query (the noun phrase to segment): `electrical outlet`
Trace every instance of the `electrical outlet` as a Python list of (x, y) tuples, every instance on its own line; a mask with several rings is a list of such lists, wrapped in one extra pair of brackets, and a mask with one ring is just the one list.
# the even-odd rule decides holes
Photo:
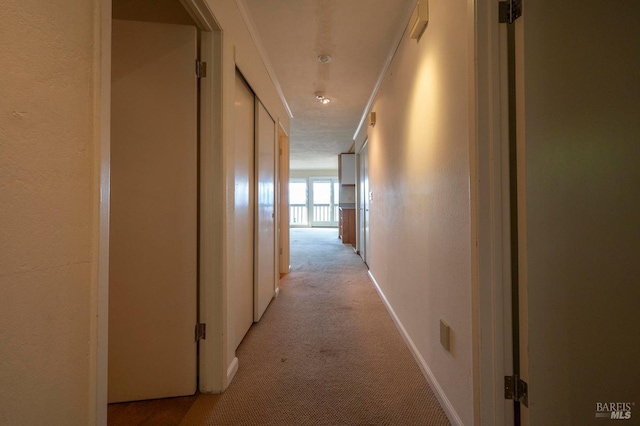
[(441, 318), (440, 323), (440, 342), (443, 347), (448, 351), (450, 351), (450, 328), (448, 324), (443, 320)]

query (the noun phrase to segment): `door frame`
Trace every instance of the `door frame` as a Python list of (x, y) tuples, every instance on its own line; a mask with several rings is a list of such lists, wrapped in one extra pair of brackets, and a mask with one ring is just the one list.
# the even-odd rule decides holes
[(279, 208), (278, 223), (279, 228), (278, 237), (278, 244), (279, 248), (278, 255), (279, 275), (276, 281), (276, 297), (279, 293), (279, 279), (282, 275), (290, 273), (290, 237), (289, 214), (289, 187), (290, 171), (289, 148), (289, 136), (279, 119), (277, 125), (277, 137), (279, 149), (278, 154), (278, 171), (277, 175), (278, 181), (278, 203)]
[(98, 146), (93, 155), (93, 159), (98, 171), (92, 185), (97, 189), (99, 199), (95, 203), (94, 212), (97, 222), (94, 226), (97, 230), (93, 262), (97, 267), (94, 273), (98, 284), (92, 295), (91, 335), (92, 341), (90, 357), (91, 371), (97, 371), (91, 385), (95, 387), (96, 392), (89, 392), (91, 410), (89, 414), (96, 424), (102, 426), (107, 424), (108, 388), (108, 335), (109, 267), (109, 242), (110, 178), (110, 153), (111, 91), (111, 74), (112, 0), (100, 0), (100, 27), (99, 72), (100, 77), (96, 103), (99, 116), (99, 124), (97, 132)]
[(507, 50), (507, 32), (505, 26), (498, 22), (498, 2), (484, 2), (475, 0), (473, 10), (468, 17), (468, 25), (470, 29), (470, 45), (477, 60), (469, 65), (470, 85), (473, 89), (470, 95), (470, 118), (472, 122), (470, 140), (471, 211), (472, 287), (473, 342), (474, 354), (474, 417), (477, 424), (513, 425), (514, 413), (513, 402), (504, 398), (504, 377), (513, 374), (513, 351), (511, 305), (511, 259), (509, 203), (509, 140)]
[[(201, 80), (200, 97), (200, 153), (199, 266), (199, 321), (207, 324), (207, 339), (199, 342), (199, 391), (207, 393), (221, 393), (229, 383), (225, 357), (226, 347), (225, 332), (226, 320), (223, 257), (224, 211), (218, 207), (224, 205), (224, 175), (222, 118), (222, 32), (205, 0), (179, 0), (197, 23), (202, 35), (201, 60), (208, 63), (208, 77)], [(100, 0), (99, 33), (98, 69), (99, 83), (96, 93), (97, 116), (100, 124), (97, 128), (98, 149), (94, 151), (94, 161), (98, 171), (92, 183), (96, 189), (95, 212), (97, 233), (94, 253), (95, 275), (97, 284), (92, 294), (92, 341), (90, 357), (92, 369), (96, 374), (92, 379), (91, 385), (96, 391), (90, 393), (91, 418), (99, 425), (106, 425), (107, 414), (108, 362), (109, 238), (110, 178), (111, 63), (111, 38), (112, 0)]]
[(223, 52), (222, 31), (205, 0), (179, 0), (201, 30), (200, 60), (207, 63), (207, 77), (200, 79), (200, 201), (199, 232), (200, 238), (199, 251), (199, 322), (207, 325), (207, 338), (199, 341), (199, 391), (203, 393), (220, 393), (227, 387), (230, 380), (226, 365), (225, 353), (227, 349), (226, 328), (227, 319), (224, 277), (225, 248), (224, 227), (225, 213), (219, 206), (225, 206), (225, 196), (224, 185), (226, 181), (224, 162), (223, 135), (223, 97), (222, 58)]

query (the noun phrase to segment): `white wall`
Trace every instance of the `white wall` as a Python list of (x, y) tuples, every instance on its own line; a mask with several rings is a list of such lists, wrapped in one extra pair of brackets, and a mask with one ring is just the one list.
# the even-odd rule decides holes
[(60, 0), (51, 2), (7, 0), (3, 2), (0, 22), (3, 44), (0, 55), (3, 71), (0, 75), (0, 243), (0, 277), (2, 292), (0, 299), (0, 424), (30, 425), (43, 424), (87, 425), (94, 423), (96, 390), (96, 364), (95, 304), (92, 299), (97, 291), (97, 233), (98, 196), (96, 156), (99, 152), (96, 121), (99, 56), (99, 7), (96, 1), (76, 0)]
[[(369, 264), (371, 272), (439, 386), (451, 420), (469, 425), (473, 423), (471, 280), (470, 177), (470, 122), (469, 71), (472, 57), (466, 18), (471, 4), (463, 0), (431, 0), (430, 4), (430, 22), (420, 42), (404, 37), (386, 75), (372, 108), (377, 114), (377, 125), (368, 128), (371, 202), (370, 207), (370, 243)], [(451, 352), (447, 352), (439, 343), (439, 319), (444, 319), (451, 327)], [(357, 153), (367, 134), (361, 132), (356, 139)]]

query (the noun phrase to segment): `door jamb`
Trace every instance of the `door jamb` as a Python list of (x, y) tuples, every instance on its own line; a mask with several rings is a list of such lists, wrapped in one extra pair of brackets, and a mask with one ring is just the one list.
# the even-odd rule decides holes
[(180, 0), (201, 31), (200, 60), (207, 63), (207, 76), (200, 81), (200, 150), (199, 263), (199, 322), (207, 325), (207, 337), (199, 342), (199, 391), (203, 393), (222, 393), (228, 384), (228, 374), (225, 361), (226, 347), (226, 322), (227, 308), (225, 303), (224, 258), (224, 248), (225, 235), (224, 217), (225, 194), (224, 190), (225, 174), (223, 146), (222, 87), (222, 31), (205, 0)]
[(289, 147), (289, 136), (279, 119), (277, 125), (277, 138), (279, 150), (278, 161), (279, 169), (278, 173), (279, 185), (279, 203), (280, 209), (278, 219), (280, 229), (279, 242), (279, 248), (282, 252), (278, 252), (279, 268), (279, 275), (277, 280), (276, 297), (279, 293), (279, 280), (281, 275), (290, 273), (290, 236), (289, 213), (289, 182), (290, 178)]
[(498, 23), (498, 2), (484, 2), (476, 0), (470, 19), (473, 52), (478, 61), (470, 65), (471, 93), (470, 118), (473, 124), (470, 134), (472, 234), (472, 276), (474, 371), (474, 415), (476, 423), (500, 426), (513, 424), (513, 402), (504, 399), (504, 376), (512, 374), (513, 362), (512, 344), (510, 238), (509, 208), (508, 103), (506, 28)]
[(93, 184), (98, 188), (96, 202), (97, 208), (94, 212), (94, 229), (98, 229), (93, 248), (95, 269), (94, 274), (95, 290), (92, 294), (91, 307), (91, 338), (90, 355), (91, 371), (95, 371), (95, 377), (91, 378), (95, 391), (89, 392), (90, 404), (90, 418), (94, 419), (96, 425), (103, 426), (107, 425), (108, 377), (108, 312), (109, 290), (109, 220), (110, 198), (110, 160), (111, 84), (111, 43), (112, 0), (101, 0), (99, 4), (99, 14), (95, 21), (99, 28), (98, 41), (100, 48), (96, 50), (95, 60), (96, 94), (97, 124), (96, 129), (98, 146), (94, 153), (94, 164), (98, 172)]

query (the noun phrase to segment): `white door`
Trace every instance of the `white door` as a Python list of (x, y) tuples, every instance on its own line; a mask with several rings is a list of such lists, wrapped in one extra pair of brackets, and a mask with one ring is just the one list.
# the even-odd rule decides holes
[(111, 179), (109, 325), (109, 402), (149, 399), (193, 394), (196, 390), (197, 345), (194, 336), (197, 302), (197, 84), (194, 68), (197, 52), (196, 28), (188, 26), (113, 20), (112, 69)]
[(359, 218), (360, 250), (360, 254), (364, 262), (368, 265), (369, 247), (369, 214), (370, 194), (369, 187), (368, 164), (368, 144), (366, 141), (359, 154), (359, 192), (358, 196), (359, 204)]
[(640, 268), (640, 199), (638, 188), (640, 181), (640, 45), (638, 34), (640, 5), (637, 1), (617, 2), (613, 10), (609, 1), (586, 0), (579, 3), (539, 0), (528, 2), (516, 24), (518, 116), (520, 253), (520, 332), (522, 377), (529, 383), (529, 407), (523, 407), (523, 425), (569, 425), (638, 424), (640, 416), (640, 386), (638, 379), (640, 352), (639, 334)]
[(235, 347), (237, 347), (253, 323), (254, 317), (254, 148), (254, 122), (255, 96), (241, 75), (236, 71), (235, 87), (234, 118), (234, 155), (235, 161), (234, 174), (235, 178), (234, 213), (234, 271), (235, 277), (232, 289), (234, 311), (232, 314), (235, 321)]
[(275, 229), (275, 166), (276, 156), (275, 123), (262, 104), (256, 99), (256, 132), (257, 191), (256, 244), (254, 320), (258, 322), (275, 294), (276, 272), (276, 259), (275, 252), (276, 248)]
[(364, 241), (364, 188), (363, 190), (364, 182), (364, 168), (362, 162), (362, 153), (360, 152), (356, 156), (357, 174), (357, 192), (356, 196), (357, 206), (357, 252), (364, 261), (365, 254)]
[(310, 185), (309, 189), (310, 201), (311, 226), (316, 226), (337, 227), (339, 222), (339, 214), (338, 210), (339, 198), (339, 183), (337, 178), (309, 178)]

